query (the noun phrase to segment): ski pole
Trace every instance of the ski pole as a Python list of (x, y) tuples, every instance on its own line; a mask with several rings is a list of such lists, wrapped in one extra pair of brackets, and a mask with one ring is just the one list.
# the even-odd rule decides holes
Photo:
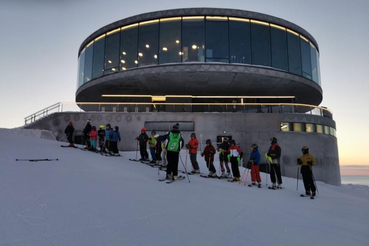
[(188, 173), (186, 168), (181, 157), (181, 155), (179, 155), (181, 162), (185, 170), (186, 175), (189, 182), (190, 184), (190, 181)]
[(16, 161), (28, 161), (32, 162), (43, 161), (58, 161), (58, 159), (51, 159), (45, 158), (47, 159), (16, 159)]
[(297, 186), (296, 191), (298, 191), (298, 187), (299, 175), (299, 166), (298, 164), (297, 171)]
[(317, 187), (315, 179), (311, 168), (311, 173), (314, 184), (317, 192), (319, 195), (318, 187)]
[(247, 170), (247, 169), (246, 167), (239, 182), (240, 185), (242, 181)]
[(136, 152), (136, 158), (135, 158), (137, 161), (138, 148), (139, 141), (137, 139)]

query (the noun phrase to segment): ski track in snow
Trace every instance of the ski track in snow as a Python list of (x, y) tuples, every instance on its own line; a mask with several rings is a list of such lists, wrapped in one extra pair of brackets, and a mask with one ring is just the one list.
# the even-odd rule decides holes
[[(170, 184), (157, 181), (159, 177), (164, 177), (165, 173), (141, 163), (127, 160), (135, 157), (136, 152), (124, 152), (124, 157), (116, 158), (70, 148), (60, 148), (60, 142), (38, 139), (41, 135), (17, 129), (15, 133), (11, 130), (0, 129), (0, 246), (33, 245), (41, 246), (64, 245), (92, 246), (97, 245), (191, 245), (212, 246), (251, 245), (260, 246), (279, 245), (283, 246), (310, 245), (338, 246), (343, 245), (368, 246), (369, 238), (369, 186), (344, 185), (339, 187), (317, 182), (320, 195), (314, 200), (299, 196), (303, 186), (301, 179), (296, 192), (296, 179), (283, 177), (285, 190), (268, 190), (265, 184), (265, 174), (260, 175), (263, 180), (262, 189), (216, 179), (206, 179), (193, 175), (189, 176), (191, 184), (187, 179)], [(60, 161), (34, 162), (16, 162), (16, 158), (58, 158)], [(205, 161), (198, 154), (198, 160), (202, 172), (207, 172)], [(185, 151), (181, 150), (182, 160), (185, 160)], [(187, 169), (191, 169), (188, 157)], [(179, 170), (184, 168), (179, 162)], [(215, 167), (219, 166), (216, 158)], [(249, 176), (248, 183), (252, 182)]]

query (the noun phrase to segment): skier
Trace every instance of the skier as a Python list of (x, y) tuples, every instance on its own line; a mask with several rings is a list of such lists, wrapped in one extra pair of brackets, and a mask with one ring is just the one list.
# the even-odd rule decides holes
[(206, 161), (209, 172), (208, 177), (217, 177), (216, 168), (215, 170), (214, 163), (214, 155), (216, 151), (214, 147), (211, 143), (211, 141), (212, 140), (208, 139), (206, 141), (206, 146), (204, 149), (204, 150), (201, 155), (205, 157), (205, 161)]
[(306, 145), (301, 149), (303, 154), (301, 157), (297, 159), (297, 163), (301, 166), (301, 172), (303, 179), (305, 190), (305, 194), (309, 196), (314, 197), (316, 196), (316, 186), (315, 188), (312, 172), (312, 166), (316, 166), (316, 161), (314, 157), (309, 153), (309, 149)]
[(181, 149), (184, 145), (184, 141), (181, 134), (179, 130), (179, 125), (178, 123), (173, 126), (171, 131), (166, 134), (167, 135), (160, 136), (161, 141), (168, 140), (168, 142), (166, 146), (168, 163), (166, 173), (167, 171), (166, 178), (168, 180), (178, 180), (178, 169), (179, 153)]
[(69, 146), (67, 147), (75, 147), (73, 143), (73, 139), (74, 129), (73, 124), (70, 120), (68, 123), (68, 125), (65, 129), (64, 133), (67, 135), (67, 139), (69, 143)]
[(100, 125), (98, 132), (99, 141), (100, 153), (105, 152), (106, 154), (105, 145), (105, 135), (106, 133), (104, 129), (104, 125)]
[(146, 133), (146, 128), (142, 127), (144, 128), (141, 128), (141, 134), (137, 137), (136, 138), (137, 141), (139, 141), (140, 149), (141, 161), (146, 161), (150, 160), (148, 159), (149, 157), (146, 148), (146, 144), (149, 138), (147, 134)]
[(91, 130), (91, 123), (90, 119), (88, 119), (85, 127), (83, 131), (84, 140), (84, 144), (86, 145), (85, 149), (90, 149), (91, 147), (90, 142), (90, 138), (89, 134)]
[(90, 150), (92, 151), (96, 151), (96, 147), (97, 135), (96, 127), (94, 126), (92, 126), (92, 128), (89, 134), (91, 147)]
[(155, 131), (151, 131), (151, 135), (148, 141), (149, 142), (149, 146), (152, 159), (153, 160), (149, 163), (156, 163), (156, 153), (155, 151), (156, 139), (155, 137), (156, 133)]
[(108, 124), (110, 123), (106, 124), (105, 137), (105, 147), (108, 153), (109, 152), (111, 151), (110, 144), (110, 136), (112, 132), (112, 129), (110, 124)]
[[(269, 164), (271, 165), (270, 174), (272, 185), (271, 189), (278, 189), (282, 188), (282, 178), (281, 176), (280, 165), (281, 149), (275, 137), (274, 137), (270, 139), (271, 143), (271, 145), (267, 154), (270, 158), (271, 156), (272, 162)], [(276, 186), (276, 175), (277, 177), (278, 186)]]
[(231, 164), (232, 171), (233, 175), (233, 179), (228, 181), (233, 182), (239, 182), (240, 180), (239, 163), (243, 155), (243, 153), (241, 149), (236, 145), (236, 141), (234, 140), (232, 140), (230, 144), (231, 144), (230, 148), (229, 149), (228, 159), (230, 160)]
[[(252, 144), (251, 147), (252, 150), (250, 154), (249, 164), (251, 165), (251, 175), (252, 185), (259, 185), (258, 186), (258, 188), (261, 188), (261, 180), (259, 168), (260, 164), (260, 158), (261, 158), (260, 154), (258, 150), (258, 145), (256, 144)], [(256, 180), (259, 183), (257, 184), (256, 184)]]
[(161, 155), (162, 149), (162, 143), (161, 143), (159, 134), (157, 134), (154, 136), (156, 140), (156, 144), (154, 148), (155, 148), (156, 152), (156, 160), (158, 161), (162, 161)]
[[(218, 150), (219, 154), (220, 166), (222, 174), (221, 175), (222, 178), (230, 178), (232, 177), (230, 168), (229, 168), (227, 155), (228, 155), (230, 146), (228, 142), (228, 138), (226, 137), (224, 137), (222, 142), (219, 146), (217, 150)], [(228, 174), (225, 174), (225, 169), (226, 167), (227, 173)], [(225, 165), (225, 168), (224, 167)]]
[(196, 159), (197, 155), (197, 150), (199, 143), (198, 139), (196, 138), (196, 134), (192, 132), (190, 141), (186, 144), (186, 148), (189, 149), (190, 160), (193, 167), (193, 170), (190, 172), (194, 174), (199, 174), (200, 172), (198, 163)]
[(121, 137), (119, 131), (119, 127), (117, 126), (115, 126), (113, 131), (110, 134), (110, 146), (111, 152), (110, 150), (110, 155), (115, 156), (120, 156), (118, 149), (118, 141), (121, 141)]

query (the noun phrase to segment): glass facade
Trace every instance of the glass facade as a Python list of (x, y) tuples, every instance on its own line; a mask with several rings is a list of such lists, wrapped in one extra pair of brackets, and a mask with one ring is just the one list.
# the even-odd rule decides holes
[(336, 137), (336, 129), (332, 127), (318, 124), (308, 123), (285, 122), (284, 122), (280, 122), (280, 131), (283, 132), (292, 132), (290, 131), (297, 132), (316, 133), (317, 133), (334, 136)]
[(112, 30), (98, 37), (85, 46), (79, 57), (78, 80), (78, 87), (101, 76), (142, 66), (171, 63), (192, 62), (215, 62), (257, 65), (271, 67), (301, 76), (320, 84), (319, 52), (311, 41), (293, 30), (267, 22), (242, 18), (219, 16), (178, 16), (135, 23)]

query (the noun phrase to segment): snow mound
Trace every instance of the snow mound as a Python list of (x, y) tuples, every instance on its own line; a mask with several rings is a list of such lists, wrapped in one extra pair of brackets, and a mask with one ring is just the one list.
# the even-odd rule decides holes
[[(266, 188), (265, 174), (262, 173), (263, 185), (261, 189), (217, 179), (207, 179), (196, 176), (190, 176), (190, 184), (187, 179), (169, 184), (157, 180), (166, 174), (142, 163), (128, 160), (136, 157), (137, 152), (120, 152), (124, 157), (106, 157), (99, 154), (72, 148), (60, 148), (60, 142), (24, 136), (17, 130), (0, 130), (0, 246), (30, 245), (34, 246), (65, 245), (91, 246), (96, 245), (152, 245), (231, 246), (235, 245), (276, 246), (344, 245), (367, 246), (369, 241), (369, 194), (365, 188), (354, 186), (333, 186), (317, 181), (319, 194), (315, 200), (300, 196), (303, 185), (299, 180), (299, 191), (296, 191), (296, 179), (283, 177), (284, 190), (270, 190)], [(22, 158), (58, 159), (58, 161), (43, 161), (37, 162), (15, 161)], [(180, 159), (191, 169), (188, 157), (183, 149)], [(198, 159), (202, 172), (206, 172), (205, 161), (198, 155)], [(214, 163), (218, 171), (219, 161)], [(180, 160), (179, 169), (184, 170)], [(245, 169), (240, 168), (241, 175)]]
[(36, 138), (52, 140), (57, 140), (51, 131), (35, 129), (26, 129), (22, 128), (6, 129), (0, 128), (0, 134), (5, 133), (11, 134), (19, 136), (24, 136)]

